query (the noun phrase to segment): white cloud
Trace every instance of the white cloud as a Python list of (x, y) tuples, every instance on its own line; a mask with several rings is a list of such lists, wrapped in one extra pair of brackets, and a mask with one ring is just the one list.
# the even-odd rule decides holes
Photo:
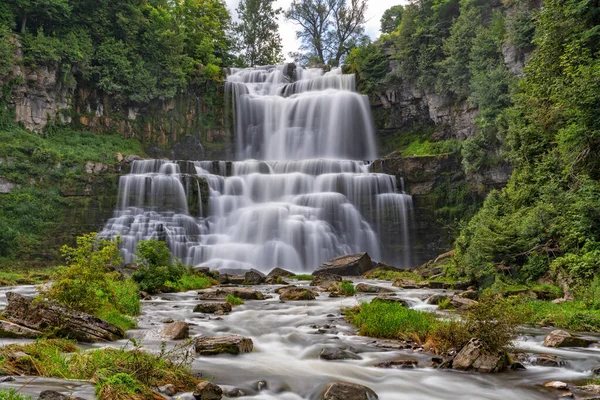
[[(380, 20), (385, 10), (395, 5), (408, 3), (408, 0), (368, 0), (367, 21), (365, 25), (366, 32), (372, 39), (376, 39), (380, 34)], [(288, 21), (282, 16), (279, 17), (279, 32), (282, 38), (283, 52), (287, 59), (290, 52), (297, 52), (300, 46), (300, 42), (296, 37), (296, 32), (297, 28), (292, 22)], [(231, 13), (234, 20), (238, 18), (235, 11), (240, 0), (226, 0), (227, 5)], [(275, 6), (287, 10), (293, 0), (276, 0)]]

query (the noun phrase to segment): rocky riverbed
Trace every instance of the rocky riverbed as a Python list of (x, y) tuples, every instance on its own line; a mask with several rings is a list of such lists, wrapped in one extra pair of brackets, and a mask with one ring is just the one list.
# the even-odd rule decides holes
[[(585, 348), (549, 348), (541, 345), (552, 329), (524, 329), (516, 344), (520, 348), (519, 359), (527, 369), (491, 374), (482, 374), (430, 368), (432, 356), (417, 346), (406, 346), (399, 342), (362, 337), (343, 319), (340, 310), (373, 299), (378, 293), (360, 293), (352, 297), (331, 297), (323, 291), (314, 300), (282, 301), (275, 291), (283, 285), (254, 285), (243, 288), (262, 292), (264, 300), (247, 300), (228, 313), (217, 310), (216, 315), (193, 311), (199, 303), (210, 303), (215, 290), (156, 295), (144, 300), (138, 328), (127, 333), (128, 337), (141, 341), (148, 351), (159, 350), (162, 340), (158, 333), (171, 321), (186, 321), (189, 325), (189, 335), (208, 337), (238, 335), (252, 340), (253, 351), (236, 355), (197, 356), (191, 365), (195, 373), (221, 386), (225, 396), (243, 399), (320, 399), (324, 391), (337, 389), (326, 386), (334, 382), (348, 382), (369, 387), (383, 400), (416, 399), (558, 399), (568, 391), (544, 387), (544, 383), (555, 381), (577, 382), (592, 377), (592, 370), (600, 365), (600, 348), (595, 345)], [(17, 378), (13, 381), (1, 382), (0, 387), (24, 387), (23, 392), (36, 395), (47, 388), (87, 399), (93, 398), (93, 388), (86, 383), (44, 379)], [(404, 289), (390, 286), (392, 282), (354, 279), (354, 283), (365, 283), (386, 289), (413, 308), (433, 311), (438, 307), (427, 303), (428, 297), (448, 291), (429, 289)], [(6, 293), (10, 291), (26, 294), (34, 294), (35, 286), (21, 286), (0, 289), (0, 307), (6, 307)], [(191, 393), (178, 393), (169, 398), (194, 399)], [(125, 338), (107, 345), (121, 347), (129, 344)], [(0, 344), (22, 342), (27, 340), (1, 339)], [(298, 287), (308, 287), (308, 282), (292, 281)], [(590, 396), (575, 392), (575, 398), (595, 398)], [(169, 348), (181, 341), (167, 341)], [(381, 368), (380, 363), (396, 368)], [(106, 344), (88, 345), (98, 347)], [(229, 291), (237, 289), (225, 287)]]

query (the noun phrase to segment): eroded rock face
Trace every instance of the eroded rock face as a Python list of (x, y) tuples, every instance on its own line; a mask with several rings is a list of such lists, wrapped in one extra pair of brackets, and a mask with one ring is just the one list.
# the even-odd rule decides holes
[(228, 335), (230, 336), (214, 337), (197, 337), (195, 340), (195, 348), (197, 353), (204, 356), (215, 355), (226, 353), (237, 355), (250, 352), (253, 350), (253, 343), (251, 339), (236, 335)]
[(98, 342), (115, 341), (125, 336), (123, 330), (94, 316), (81, 312), (47, 301), (32, 302), (32, 298), (26, 297), (14, 292), (7, 292), (8, 304), (4, 311), (4, 316), (12, 322), (34, 330), (53, 334), (60, 337), (67, 337), (84, 342)]
[(563, 330), (553, 330), (545, 339), (543, 345), (546, 347), (587, 347), (595, 342), (595, 341), (579, 337), (568, 332)]
[(321, 400), (374, 400), (378, 399), (377, 394), (371, 389), (365, 386), (352, 383), (342, 382), (335, 382), (327, 385), (321, 398)]
[(373, 263), (368, 254), (366, 253), (357, 253), (359, 254), (348, 255), (337, 257), (322, 263), (313, 273), (314, 277), (324, 273), (340, 275), (341, 276), (360, 276), (373, 268)]
[(488, 373), (504, 371), (508, 364), (508, 358), (506, 352), (492, 352), (487, 350), (484, 342), (477, 338), (472, 338), (459, 352), (454, 359), (452, 364), (452, 368), (458, 370), (472, 370), (477, 372)]
[(308, 289), (304, 288), (297, 287), (293, 287), (287, 289), (280, 292), (280, 299), (284, 301), (289, 301), (312, 300), (316, 300), (316, 294), (312, 291)]
[(4, 320), (0, 320), (0, 337), (9, 338), (24, 338), (35, 339), (44, 335), (42, 332), (37, 330), (28, 328), (9, 321)]

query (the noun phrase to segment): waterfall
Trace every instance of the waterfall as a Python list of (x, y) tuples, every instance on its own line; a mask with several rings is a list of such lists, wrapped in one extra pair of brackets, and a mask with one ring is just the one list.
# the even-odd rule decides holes
[(373, 172), (370, 161), (375, 158), (374, 129), (367, 98), (355, 92), (354, 75), (343, 75), (339, 69), (326, 73), (317, 69), (305, 70), (288, 65), (248, 69), (232, 69), (227, 80), (227, 89), (232, 95), (235, 118), (235, 143), (239, 161), (175, 161), (155, 160), (133, 161), (130, 174), (120, 178), (118, 202), (113, 218), (107, 222), (100, 236), (122, 238), (121, 252), (126, 262), (132, 262), (136, 244), (143, 239), (154, 238), (165, 240), (173, 254), (188, 264), (216, 269), (241, 269), (254, 268), (267, 272), (276, 266), (299, 272), (311, 272), (322, 262), (335, 256), (366, 251), (376, 260), (383, 260), (398, 266), (410, 267), (410, 228), (412, 198), (398, 190), (395, 177)]

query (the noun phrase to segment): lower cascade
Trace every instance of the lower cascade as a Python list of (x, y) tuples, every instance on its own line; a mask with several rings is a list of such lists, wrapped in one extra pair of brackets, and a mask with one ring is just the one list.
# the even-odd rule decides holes
[(122, 237), (122, 254), (125, 262), (131, 262), (139, 240), (154, 238), (166, 241), (172, 253), (187, 264), (218, 269), (256, 269), (267, 272), (276, 266), (299, 272), (310, 272), (324, 261), (337, 256), (367, 251), (373, 259), (404, 267), (411, 266), (410, 241), (411, 197), (399, 191), (396, 177), (372, 172), (371, 163), (363, 160), (375, 158), (375, 145), (372, 119), (367, 98), (354, 91), (354, 75), (344, 75), (339, 68), (326, 73), (318, 69), (303, 69), (287, 63), (287, 65), (230, 70), (226, 86), (231, 96), (234, 115), (236, 152), (242, 161), (177, 161), (153, 160), (133, 161), (130, 173), (120, 179), (118, 204), (113, 218), (106, 223), (101, 237)]
[[(398, 192), (395, 177), (371, 172), (371, 163), (360, 161), (316, 159), (312, 160), (267, 162), (252, 160), (235, 162), (142, 160), (133, 162), (130, 174), (121, 177), (117, 207), (114, 217), (108, 221), (101, 235), (105, 237), (121, 236), (124, 262), (131, 262), (138, 241), (152, 238), (166, 240), (173, 254), (188, 264), (219, 269), (243, 269), (254, 268), (267, 272), (275, 267), (283, 267), (297, 272), (314, 270), (321, 262), (340, 255), (366, 251), (374, 258), (403, 266), (410, 263), (409, 223), (411, 218), (411, 196)], [(395, 247), (382, 245), (382, 235), (390, 235), (390, 241), (402, 250), (395, 252)]]

